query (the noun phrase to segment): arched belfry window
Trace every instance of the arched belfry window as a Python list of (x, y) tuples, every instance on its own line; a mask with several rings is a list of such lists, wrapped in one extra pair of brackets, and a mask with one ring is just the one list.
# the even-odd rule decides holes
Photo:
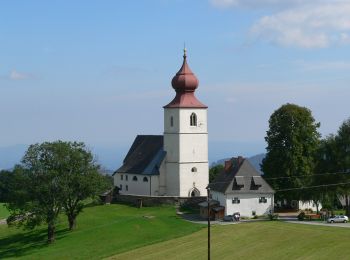
[(172, 128), (174, 124), (174, 120), (172, 115), (170, 118), (170, 125)]
[(190, 126), (197, 126), (197, 117), (195, 113), (192, 113), (190, 117)]
[(134, 175), (133, 180), (133, 181), (137, 181), (138, 180), (136, 175), (135, 177)]
[(144, 177), (143, 180), (143, 182), (148, 182), (148, 178), (146, 177)]
[(194, 166), (191, 170), (191, 172), (197, 172), (197, 168), (195, 167)]

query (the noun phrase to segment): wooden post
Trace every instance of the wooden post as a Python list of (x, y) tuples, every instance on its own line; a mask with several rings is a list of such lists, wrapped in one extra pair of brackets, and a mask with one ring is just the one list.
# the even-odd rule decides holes
[(211, 188), (207, 187), (207, 195), (208, 209), (207, 213), (208, 217), (208, 260), (210, 260), (210, 200), (209, 202), (210, 198), (210, 189)]

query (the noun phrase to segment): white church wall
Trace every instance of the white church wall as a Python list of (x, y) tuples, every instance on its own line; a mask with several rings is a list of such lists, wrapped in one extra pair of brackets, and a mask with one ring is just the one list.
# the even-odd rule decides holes
[(179, 147), (179, 140), (180, 138), (178, 134), (164, 134), (164, 150), (167, 152), (166, 159), (167, 162), (178, 162), (180, 158)]
[[(180, 133), (207, 133), (207, 108), (201, 109), (185, 108), (181, 108), (179, 112), (180, 121), (178, 122), (180, 123), (179, 130)], [(191, 126), (190, 123), (190, 118), (192, 113), (195, 113), (197, 118), (197, 125), (195, 126)]]
[(164, 159), (159, 168), (159, 195), (161, 196), (166, 195), (167, 188), (166, 177), (166, 172), (165, 161)]
[(177, 163), (166, 163), (165, 167), (166, 173), (166, 189), (167, 187), (166, 194), (168, 196), (179, 196), (180, 183), (178, 182), (180, 181), (179, 176), (179, 164)]
[[(191, 192), (194, 188), (198, 190), (200, 194), (195, 194), (201, 196), (206, 196), (207, 194), (206, 188), (208, 184), (208, 178), (209, 180), (208, 171), (209, 173), (208, 164), (206, 163), (181, 163), (180, 166), (180, 196), (186, 197), (187, 196), (191, 196)], [(197, 169), (195, 170), (197, 171), (192, 171), (193, 168)]]
[[(179, 126), (180, 126), (179, 119), (179, 109), (175, 108), (168, 109), (166, 107), (164, 110), (164, 133), (177, 133), (180, 131)], [(173, 119), (173, 125), (171, 125), (171, 116)]]
[(208, 162), (208, 135), (206, 134), (180, 134), (180, 141), (179, 139), (180, 145), (179, 143), (180, 156), (179, 161), (182, 162)]
[[(118, 192), (120, 192), (120, 194), (129, 195), (146, 195), (155, 196), (159, 195), (159, 176), (157, 175), (147, 175), (133, 174), (130, 173), (126, 174), (115, 174), (114, 177), (114, 185), (122, 189)], [(136, 179), (138, 180), (134, 180), (134, 177), (138, 178)], [(144, 181), (144, 178), (148, 179), (146, 180), (148, 181)]]

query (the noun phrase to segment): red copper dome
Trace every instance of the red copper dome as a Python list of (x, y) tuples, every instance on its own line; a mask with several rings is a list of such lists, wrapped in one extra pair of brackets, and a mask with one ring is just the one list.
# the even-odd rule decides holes
[(194, 74), (189, 67), (187, 63), (186, 49), (185, 48), (183, 58), (184, 58), (183, 63), (180, 69), (172, 79), (172, 85), (176, 92), (176, 97), (167, 105), (163, 108), (207, 108), (207, 106), (203, 104), (195, 97), (194, 93), (199, 84), (198, 80)]
[(194, 74), (189, 67), (187, 63), (186, 48), (184, 51), (182, 67), (180, 69), (173, 78), (172, 81), (172, 85), (176, 92), (194, 92), (195, 90), (198, 86), (198, 80)]

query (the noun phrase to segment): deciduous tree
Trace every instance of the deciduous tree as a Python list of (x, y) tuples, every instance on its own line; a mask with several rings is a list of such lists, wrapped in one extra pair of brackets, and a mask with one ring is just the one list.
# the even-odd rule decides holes
[[(269, 129), (265, 138), (267, 145), (267, 153), (261, 165), (263, 171), (268, 181), (274, 189), (279, 190), (304, 187), (311, 183), (315, 165), (314, 157), (319, 143), (320, 135), (317, 130), (320, 124), (315, 121), (310, 110), (306, 108), (293, 104), (285, 104), (275, 111), (271, 116), (269, 120)], [(296, 200), (305, 200), (310, 199), (309, 193), (299, 190), (284, 192), (279, 192), (275, 195), (277, 199)], [(286, 177), (288, 178), (272, 179), (279, 177)], [(309, 175), (310, 178), (304, 177)]]

